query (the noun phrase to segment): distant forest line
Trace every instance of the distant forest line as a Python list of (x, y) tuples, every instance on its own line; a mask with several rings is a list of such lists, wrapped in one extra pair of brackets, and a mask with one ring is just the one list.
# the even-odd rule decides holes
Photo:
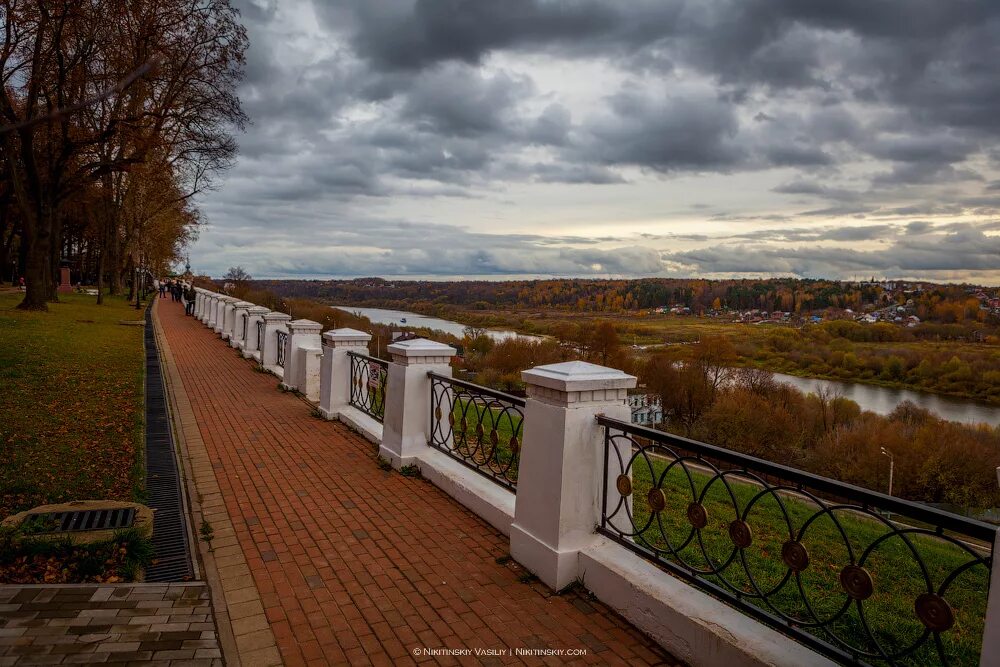
[(698, 314), (724, 309), (776, 311), (802, 314), (833, 309), (861, 311), (865, 308), (913, 302), (914, 311), (923, 319), (951, 323), (970, 320), (984, 322), (990, 321), (988, 312), (981, 313), (975, 293), (984, 291), (996, 295), (996, 288), (897, 281), (856, 283), (829, 280), (780, 278), (715, 280), (652, 278), (623, 280), (581, 279), (558, 279), (518, 281), (392, 281), (378, 278), (363, 278), (350, 280), (257, 280), (255, 286), (278, 294), (355, 305), (408, 308), (416, 304), (450, 306), (474, 310), (533, 308), (553, 308), (573, 311), (613, 313), (651, 309), (666, 306), (683, 306)]

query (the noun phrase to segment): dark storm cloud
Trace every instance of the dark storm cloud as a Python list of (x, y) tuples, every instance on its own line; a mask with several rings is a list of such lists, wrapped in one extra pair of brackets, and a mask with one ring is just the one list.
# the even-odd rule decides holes
[[(250, 98), (250, 114), (276, 126), (274, 141), (246, 141), (250, 152), (269, 150), (293, 119), (302, 132), (335, 118), (339, 109), (355, 100), (383, 103), (378, 123), (421, 135), (415, 144), (464, 137), (483, 143), (489, 158), (451, 160), (452, 150), (442, 146), (442, 157), (416, 151), (414, 159), (393, 159), (386, 166), (412, 178), (414, 162), (429, 165), (428, 177), (467, 185), (475, 169), (481, 182), (517, 174), (487, 171), (500, 152), (511, 153), (534, 144), (557, 148), (554, 158), (574, 168), (549, 166), (547, 173), (590, 173), (594, 166), (647, 168), (664, 173), (748, 170), (787, 166), (808, 172), (840, 165), (863, 154), (890, 165), (872, 178), (879, 187), (976, 178), (962, 163), (981, 149), (984, 129), (991, 128), (1000, 96), (1000, 77), (994, 76), (1000, 56), (1000, 4), (984, 0), (886, 0), (876, 3), (857, 0), (641, 0), (625, 3), (597, 0), (510, 0), (502, 3), (473, 0), (343, 0), (312, 3), (324, 27), (346, 41), (341, 53), (289, 82), (288, 73), (269, 66), (266, 56), (277, 46), (264, 39), (251, 52), (249, 82), (284, 81), (287, 92)], [(702, 85), (672, 85), (660, 90), (641, 79), (607, 92), (602, 110), (568, 109), (556, 101), (534, 116), (521, 107), (536, 92), (530, 80), (503, 72), (487, 75), (478, 67), (492, 54), (521, 52), (604, 61), (654, 79), (673, 73), (675, 62), (701, 77)], [(273, 20), (275, 4), (242, 0), (252, 30)], [(845, 104), (859, 99), (879, 106), (878, 113), (860, 120)], [(354, 150), (377, 162), (361, 128), (355, 128)], [(758, 93), (789, 94), (788, 104), (773, 105)], [(597, 179), (572, 177), (567, 182), (601, 183), (622, 180), (603, 176)], [(940, 95), (940, 89), (967, 91), (968, 95)], [(549, 180), (542, 172), (525, 180)]]
[[(249, 252), (240, 240), (248, 234), (271, 243), (267, 272), (406, 273), (658, 273), (683, 265), (702, 271), (771, 271), (810, 275), (839, 275), (885, 263), (898, 271), (961, 271), (964, 256), (969, 270), (998, 269), (994, 235), (984, 235), (985, 228), (945, 230), (939, 222), (904, 222), (899, 218), (1000, 214), (1000, 3), (993, 0), (510, 0), (310, 0), (253, 0), (237, 0), (252, 41), (241, 98), (254, 123), (240, 140), (241, 158), (225, 189), (210, 200), (212, 257)], [(752, 175), (782, 169), (769, 183), (772, 205), (747, 211), (702, 191), (706, 230), (644, 237), (641, 249), (613, 230), (602, 243), (616, 245), (614, 252), (594, 247), (594, 239), (508, 236), (487, 222), (462, 221), (494, 235), (458, 226), (406, 228), (396, 221), (409, 203), (436, 198), (470, 202), (499, 193), (515, 203), (526, 188), (626, 188), (634, 181), (722, 173), (739, 187), (761, 187)], [(576, 87), (587, 91), (585, 104), (559, 97), (534, 66), (563, 62)], [(729, 222), (748, 223), (756, 230), (722, 237), (700, 233)], [(669, 252), (661, 258), (654, 249), (660, 243), (713, 244), (706, 250)], [(652, 199), (638, 216), (653, 220), (659, 204)], [(826, 246), (866, 243), (860, 253)], [(797, 244), (795, 252), (767, 244)]]

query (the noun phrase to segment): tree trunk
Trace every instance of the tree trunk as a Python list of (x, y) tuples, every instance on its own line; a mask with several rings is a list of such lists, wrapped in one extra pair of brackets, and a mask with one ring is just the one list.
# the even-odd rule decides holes
[(105, 252), (103, 244), (100, 244), (97, 251), (98, 255), (97, 260), (97, 278), (96, 282), (97, 290), (97, 305), (103, 305), (104, 269), (104, 258)]
[(63, 226), (61, 216), (57, 214), (52, 214), (49, 250), (49, 260), (48, 269), (51, 282), (49, 286), (49, 302), (59, 302), (58, 289), (61, 282), (61, 275), (60, 271), (62, 252), (62, 230)]
[(26, 291), (24, 299), (18, 309), (48, 311), (47, 302), (49, 302), (51, 274), (49, 270), (50, 246), (51, 238), (49, 232), (49, 225), (44, 222), (44, 214), (37, 216), (36, 225), (26, 220), (23, 229), (25, 235), (23, 240), (27, 248), (26, 263), (23, 268), (26, 284)]

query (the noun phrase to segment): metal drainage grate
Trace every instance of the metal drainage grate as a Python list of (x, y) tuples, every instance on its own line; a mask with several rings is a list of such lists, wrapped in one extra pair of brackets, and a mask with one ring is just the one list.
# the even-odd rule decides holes
[(189, 550), (186, 521), (181, 500), (181, 489), (166, 404), (166, 396), (152, 322), (151, 307), (146, 312), (145, 343), (146, 363), (145, 386), (146, 408), (146, 477), (147, 505), (155, 510), (154, 526), (152, 540), (156, 562), (146, 569), (146, 582), (186, 581), (192, 579), (193, 571)]
[(37, 513), (30, 514), (22, 521), (22, 526), (29, 527), (35, 532), (68, 532), (110, 530), (128, 528), (134, 523), (136, 512), (134, 508), (119, 508), (115, 509), (102, 509)]

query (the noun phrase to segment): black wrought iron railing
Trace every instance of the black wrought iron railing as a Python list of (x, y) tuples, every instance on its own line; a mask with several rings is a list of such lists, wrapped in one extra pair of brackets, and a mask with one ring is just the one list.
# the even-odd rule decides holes
[(242, 315), (242, 337), (241, 339), (245, 345), (246, 344), (248, 329), (249, 316), (245, 311)]
[(388, 362), (361, 353), (348, 352), (351, 366), (350, 404), (382, 423), (384, 416), (387, 378), (388, 372)]
[(468, 382), (430, 372), (431, 386), (431, 424), (429, 445), (442, 451), (508, 489), (516, 491), (521, 445), (523, 441), (524, 399)]
[(264, 324), (263, 320), (258, 320), (256, 323), (257, 337), (255, 349), (262, 350), (263, 346), (264, 338)]
[(287, 337), (287, 332), (278, 330), (276, 333), (276, 365), (283, 368), (285, 363), (285, 349)]
[(996, 527), (977, 521), (724, 449), (601, 416), (597, 418), (605, 433), (601, 533), (677, 575), (839, 662), (867, 665), (979, 665)]

